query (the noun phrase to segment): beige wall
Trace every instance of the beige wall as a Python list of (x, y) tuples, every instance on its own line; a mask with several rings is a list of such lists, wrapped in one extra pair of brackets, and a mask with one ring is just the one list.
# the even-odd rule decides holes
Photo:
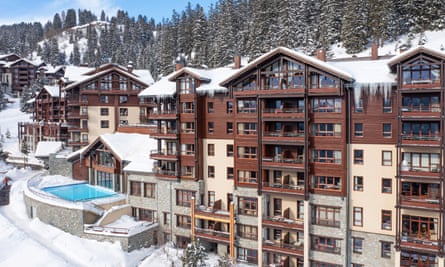
[[(349, 177), (351, 202), (350, 210), (351, 218), (351, 226), (352, 230), (377, 233), (388, 235), (395, 235), (396, 211), (395, 207), (396, 203), (396, 179), (395, 179), (397, 163), (397, 153), (395, 145), (381, 145), (359, 144), (354, 144), (350, 147), (351, 155), (350, 170), (351, 172)], [(382, 230), (381, 223), (381, 210), (392, 210), (392, 230)], [(363, 207), (363, 227), (358, 227), (353, 225), (353, 207)], [(356, 149), (362, 149), (364, 152), (364, 163), (361, 165), (353, 164), (353, 151)], [(382, 193), (382, 178), (392, 178), (392, 194)], [(382, 166), (382, 151), (392, 151), (392, 166)], [(363, 191), (354, 191), (354, 176), (363, 176)]]
[[(234, 157), (227, 157), (226, 146), (229, 144), (233, 145), (233, 140), (215, 139), (203, 139), (203, 153), (204, 157), (203, 161), (204, 173), (204, 178), (206, 182), (205, 197), (205, 202), (207, 205), (207, 191), (215, 191), (215, 200), (221, 199), (223, 203), (222, 209), (227, 209), (227, 193), (232, 193), (233, 191), (234, 180), (227, 180), (227, 167), (234, 167)], [(208, 178), (208, 173), (207, 173), (209, 164), (211, 166), (215, 166), (215, 178)], [(215, 156), (208, 156), (208, 144), (215, 144)]]
[[(88, 109), (88, 131), (89, 129), (88, 142), (90, 143), (96, 139), (99, 136), (106, 133), (112, 133), (115, 131), (114, 127), (115, 123), (115, 119), (114, 115), (115, 109), (114, 107), (107, 106), (102, 107), (109, 109), (108, 116), (101, 116), (100, 113), (100, 109), (103, 108), (99, 106), (89, 106)], [(108, 120), (109, 122), (109, 128), (101, 128), (100, 124), (101, 120)]]
[(121, 107), (123, 108), (127, 108), (128, 112), (128, 116), (120, 116), (120, 107), (119, 107), (115, 110), (117, 111), (119, 116), (119, 120), (127, 120), (129, 125), (134, 124), (139, 124), (140, 122), (139, 112), (140, 108), (138, 107)]

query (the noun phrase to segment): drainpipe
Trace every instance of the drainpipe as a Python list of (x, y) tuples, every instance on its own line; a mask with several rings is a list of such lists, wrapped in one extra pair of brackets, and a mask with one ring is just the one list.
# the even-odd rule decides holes
[(350, 171), (350, 159), (351, 151), (350, 153), (351, 139), (351, 91), (354, 87), (349, 87), (347, 90), (347, 132), (346, 130), (347, 136), (347, 142), (346, 165), (346, 183), (347, 187), (346, 198), (346, 222), (345, 255), (345, 266), (350, 266), (350, 245), (351, 241), (350, 238), (351, 234), (350, 225)]

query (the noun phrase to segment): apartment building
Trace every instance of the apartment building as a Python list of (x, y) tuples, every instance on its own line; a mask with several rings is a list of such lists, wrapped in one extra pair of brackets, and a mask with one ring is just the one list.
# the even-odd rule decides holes
[(157, 125), (149, 135), (157, 141), (157, 148), (149, 154), (155, 166), (128, 165), (129, 187), (144, 188), (129, 196), (130, 201), (150, 210), (160, 221), (159, 242), (172, 241), (179, 245), (197, 237), (211, 251), (234, 258), (238, 261), (265, 266), (334, 266), (445, 266), (444, 258), (443, 135), (445, 53), (422, 47), (414, 48), (394, 56), (380, 57), (374, 45), (370, 57), (327, 62), (323, 50), (314, 58), (282, 47), (272, 50), (242, 67), (237, 57), (233, 69), (201, 70), (187, 67), (178, 69), (139, 94), (146, 106), (140, 111)]
[(1, 83), (9, 88), (14, 92), (20, 94), (24, 86), (30, 86), (33, 81), (37, 78), (37, 72), (40, 64), (32, 62), (19, 56), (15, 54), (8, 54), (4, 55), (0, 55), (0, 67)]

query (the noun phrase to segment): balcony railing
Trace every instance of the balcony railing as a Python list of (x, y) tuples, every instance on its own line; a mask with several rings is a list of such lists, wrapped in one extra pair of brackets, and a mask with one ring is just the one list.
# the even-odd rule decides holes
[(177, 156), (178, 154), (178, 152), (174, 150), (164, 149), (160, 149), (162, 150), (151, 150), (150, 153), (151, 156)]
[(265, 131), (263, 135), (266, 137), (304, 137), (304, 132), (290, 131)]
[(417, 196), (401, 195), (401, 205), (406, 206), (418, 207), (425, 208), (430, 208), (434, 209), (439, 207), (439, 197), (423, 196)]
[(221, 237), (224, 238), (229, 239), (230, 235), (230, 232), (220, 231), (212, 229), (201, 228), (195, 227), (195, 233), (198, 234), (203, 234), (209, 236)]
[(265, 108), (264, 110), (263, 108), (263, 113), (268, 113), (266, 114), (273, 113), (304, 113), (304, 108)]
[(280, 156), (271, 156), (265, 155), (263, 158), (263, 162), (267, 162), (282, 163), (301, 164), (303, 164), (304, 160), (303, 157), (291, 158), (287, 158)]
[(304, 222), (302, 219), (292, 218), (288, 215), (289, 219), (283, 216), (265, 216), (262, 221), (263, 225), (263, 226), (278, 227), (276, 228), (286, 229), (303, 230), (304, 228)]
[(401, 171), (404, 172), (412, 172), (417, 173), (415, 172), (432, 173), (439, 173), (441, 169), (439, 165), (437, 164), (432, 164), (434, 165), (426, 166), (421, 166), (403, 165), (401, 167)]
[(304, 186), (302, 183), (301, 185), (295, 184), (287, 184), (279, 183), (269, 182), (265, 181), (264, 183), (263, 181), (263, 187), (276, 188), (281, 189), (298, 190), (304, 190)]
[(403, 106), (401, 107), (401, 111), (405, 113), (436, 113), (441, 112), (440, 105), (438, 104), (431, 104), (433, 105), (429, 105)]
[(405, 134), (401, 136), (402, 138), (402, 140), (415, 141), (440, 141), (441, 135), (431, 135), (413, 134)]
[(418, 247), (424, 248), (437, 249), (439, 248), (437, 237), (435, 234), (431, 234), (429, 238), (422, 238), (415, 234), (403, 234), (401, 238), (401, 243), (402, 245)]

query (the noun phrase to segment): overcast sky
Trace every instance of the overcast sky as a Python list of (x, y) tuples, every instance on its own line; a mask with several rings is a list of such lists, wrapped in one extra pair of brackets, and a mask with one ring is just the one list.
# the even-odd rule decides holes
[(129, 15), (135, 17), (140, 14), (147, 16), (149, 18), (154, 18), (156, 22), (161, 22), (162, 18), (170, 18), (174, 9), (179, 12), (184, 10), (189, 1), (193, 8), (197, 3), (204, 7), (206, 12), (212, 3), (215, 4), (217, 0), (125, 0), (0, 0), (0, 25), (5, 24), (10, 24), (22, 22), (31, 22), (38, 21), (43, 24), (52, 19), (55, 13), (59, 13), (70, 8), (91, 10), (99, 17), (102, 9), (110, 17), (116, 14), (117, 9), (128, 11)]

